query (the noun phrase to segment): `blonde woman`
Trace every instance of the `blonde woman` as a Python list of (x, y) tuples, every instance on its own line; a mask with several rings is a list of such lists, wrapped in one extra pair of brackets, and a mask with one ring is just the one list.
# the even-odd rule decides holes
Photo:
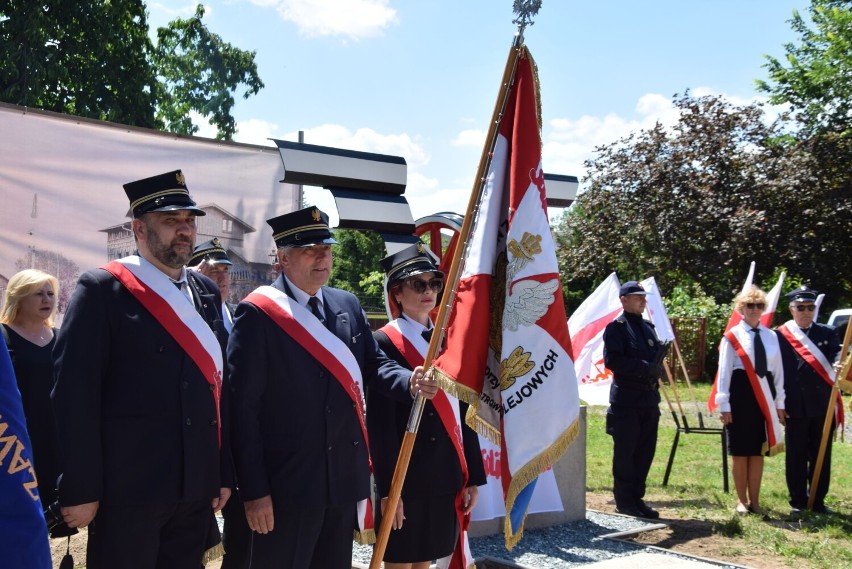
[(721, 341), (718, 386), (716, 400), (727, 436), (727, 443), (732, 459), (733, 477), (738, 499), (736, 513), (762, 513), (759, 496), (765, 456), (784, 451), (783, 435), (780, 425), (786, 421), (783, 366), (777, 336), (759, 321), (767, 305), (766, 293), (753, 285), (734, 299), (736, 312), (742, 315), (742, 321), (725, 333)]
[[(0, 319), (7, 342), (22, 400), (32, 445), (36, 473), (42, 505), (46, 508), (57, 500), (56, 482), (59, 474), (59, 454), (50, 398), (50, 394), (54, 383), (52, 350), (55, 343), (56, 332), (54, 327), (59, 289), (58, 280), (53, 276), (37, 269), (27, 269), (14, 274), (7, 285)], [(62, 525), (51, 532), (52, 537), (77, 533)]]

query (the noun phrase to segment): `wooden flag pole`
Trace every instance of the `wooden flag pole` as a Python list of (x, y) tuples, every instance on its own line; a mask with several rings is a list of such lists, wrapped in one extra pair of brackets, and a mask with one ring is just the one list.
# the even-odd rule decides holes
[(852, 337), (852, 325), (848, 325), (845, 332), (844, 339), (840, 353), (844, 356), (846, 356), (841, 370), (833, 384), (826, 413), (821, 441), (816, 461), (808, 498), (807, 509), (812, 510), (814, 504), (820, 476), (830, 434), (831, 426), (835, 413), (835, 408), (839, 391), (837, 379), (846, 377), (852, 365), (852, 354), (847, 355), (847, 351)]
[[(451, 294), (446, 294), (437, 314), (435, 324), (436, 333), (432, 336), (423, 366), (428, 369), (442, 344), (445, 329), (460, 277), (462, 263), (466, 256), (473, 219), (478, 213), (478, 206), (485, 186), (487, 173), (489, 168), (511, 86), (513, 82), (518, 59), (522, 51), (523, 37), (523, 27), (513, 41), (506, 64), (499, 94), (493, 113), (486, 144), (482, 154), (465, 216), (458, 237), (458, 242), (466, 245), (456, 248), (446, 282), (451, 285), (447, 290)], [(379, 569), (385, 552), (395, 512), (400, 498), (425, 402), (422, 396), (418, 395), (412, 408), (398, 457), (385, 507), (387, 515), (383, 515), (369, 567), (373, 569)]]

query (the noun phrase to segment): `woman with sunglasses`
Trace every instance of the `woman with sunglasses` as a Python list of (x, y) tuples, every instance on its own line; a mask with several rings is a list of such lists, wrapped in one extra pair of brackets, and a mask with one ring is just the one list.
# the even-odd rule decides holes
[(759, 322), (767, 305), (766, 293), (757, 287), (751, 286), (734, 298), (735, 310), (743, 319), (725, 333), (720, 343), (719, 368), (716, 400), (727, 436), (727, 445), (732, 458), (732, 472), (738, 499), (736, 513), (763, 513), (759, 501), (760, 488), (765, 455), (771, 456), (784, 450), (782, 427), (786, 419), (783, 365), (778, 340), (772, 331)]
[[(467, 406), (440, 391), (434, 400), (426, 402), (398, 506), (393, 515), (392, 529), (383, 560), (387, 569), (427, 569), (433, 560), (450, 556), (462, 543), (461, 524), (477, 502), (477, 486), (486, 484), (486, 480), (477, 434), (463, 422)], [(374, 334), (379, 345), (388, 356), (410, 369), (423, 364), (433, 329), (431, 315), (443, 287), (443, 274), (437, 269), (434, 256), (419, 242), (381, 261), (387, 279), (385, 301), (392, 321)], [(376, 509), (376, 529), (380, 525), (393, 474), (413, 402), (401, 403), (367, 388), (367, 425), (377, 496), (381, 501)], [(461, 429), (462, 441), (451, 435)]]

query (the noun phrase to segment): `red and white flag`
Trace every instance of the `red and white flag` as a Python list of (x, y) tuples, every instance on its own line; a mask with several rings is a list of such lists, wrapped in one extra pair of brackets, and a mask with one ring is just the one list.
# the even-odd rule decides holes
[(503, 490), (508, 514), (504, 526), (506, 546), (511, 549), (521, 537), (527, 507), (539, 474), (558, 460), (579, 433), (579, 400), (553, 238), (547, 217), (541, 149), (537, 78), (534, 63), (526, 47), (521, 47), (487, 176), (470, 236), (464, 266), (449, 317), (446, 350), (433, 363), (443, 388), (471, 404), (477, 416), (470, 421), (479, 432), (502, 445)]
[(605, 367), (603, 359), (603, 332), (606, 326), (621, 313), (622, 307), (619, 297), (620, 282), (614, 271), (583, 302), (569, 318), (568, 325), (573, 355), (575, 372), (578, 382), (579, 397), (589, 405), (609, 405), (609, 393), (613, 378), (612, 371)]
[(646, 319), (653, 323), (658, 339), (663, 342), (673, 342), (675, 338), (674, 332), (666, 310), (664, 305), (662, 296), (657, 285), (654, 277), (649, 277), (639, 282), (648, 293), (646, 297), (647, 302), (645, 312)]

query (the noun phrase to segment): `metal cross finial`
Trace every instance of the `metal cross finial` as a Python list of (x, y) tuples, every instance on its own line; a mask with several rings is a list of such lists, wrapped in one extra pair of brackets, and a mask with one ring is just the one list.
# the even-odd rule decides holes
[(513, 11), (517, 17), (511, 22), (518, 25), (520, 36), (523, 36), (524, 29), (529, 25), (533, 25), (532, 17), (536, 15), (541, 7), (542, 0), (514, 0)]

